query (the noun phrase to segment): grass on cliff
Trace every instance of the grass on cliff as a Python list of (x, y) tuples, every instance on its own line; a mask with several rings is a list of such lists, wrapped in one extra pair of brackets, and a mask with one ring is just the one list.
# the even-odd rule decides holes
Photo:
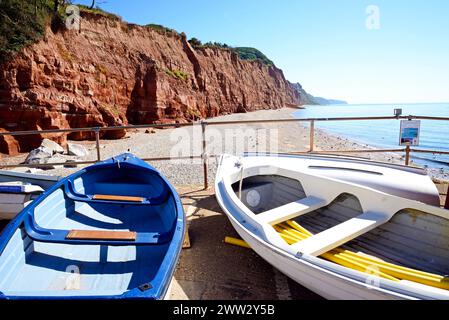
[(240, 59), (244, 60), (253, 61), (259, 61), (268, 66), (274, 66), (274, 63), (265, 55), (262, 52), (255, 48), (247, 47), (231, 47), (225, 43), (215, 42), (208, 42), (204, 44), (196, 38), (192, 38), (188, 41), (192, 47), (196, 49), (205, 48), (216, 48), (226, 50), (230, 50), (234, 52), (238, 55)]
[(144, 26), (148, 28), (149, 28), (161, 34), (178, 34), (178, 32), (176, 30), (168, 28), (162, 25), (156, 24), (148, 24)]
[(107, 75), (108, 73), (108, 69), (104, 66), (100, 64), (97, 64), (95, 67), (96, 71), (102, 74)]
[(188, 80), (188, 74), (180, 70), (173, 70), (168, 69), (164, 70), (166, 74), (174, 78), (181, 80), (185, 82)]
[(75, 5), (79, 7), (81, 13), (85, 12), (86, 13), (94, 14), (99, 15), (104, 17), (109, 18), (113, 20), (121, 20), (123, 19), (119, 16), (115, 14), (108, 12), (104, 10), (98, 6), (91, 8), (87, 6), (79, 4), (77, 4)]
[(258, 60), (265, 64), (269, 66), (274, 66), (274, 63), (269, 59), (260, 51), (257, 49), (249, 47), (235, 47), (237, 48), (233, 48), (233, 49), (239, 56), (242, 60), (247, 60), (254, 61)]
[(54, 15), (54, 1), (46, 0), (25, 1), (23, 0), (0, 0), (0, 63), (5, 61), (13, 54), (20, 51), (26, 46), (34, 42), (44, 36), (46, 24), (50, 22)]
[[(27, 46), (34, 43), (44, 37), (46, 26), (51, 23), (52, 29), (56, 32), (63, 24), (63, 20), (65, 16), (65, 9), (72, 1), (52, 0), (0, 0), (0, 63), (7, 61), (11, 56), (20, 51)], [(115, 20), (122, 20), (118, 16), (107, 12), (98, 7), (92, 9), (86, 6), (80, 5), (76, 5), (80, 8), (80, 12), (95, 14)]]
[[(14, 54), (21, 51), (25, 47), (39, 40), (44, 36), (46, 26), (51, 22), (53, 26), (61, 25), (65, 14), (65, 8), (71, 1), (51, 0), (0, 0), (0, 63), (4, 62)], [(193, 38), (189, 42), (195, 48), (218, 48), (235, 52), (242, 60), (259, 61), (269, 66), (273, 66), (275, 64), (270, 60), (261, 52), (255, 48), (241, 47), (231, 47), (226, 44), (215, 42), (210, 42), (203, 44), (197, 38)], [(82, 5), (78, 5), (81, 12), (95, 14), (115, 20), (122, 20), (119, 16), (105, 11), (98, 7), (92, 8)], [(147, 27), (162, 34), (178, 34), (175, 30), (156, 24), (148, 24)], [(167, 74), (186, 82), (189, 76), (181, 71), (173, 70), (166, 70)], [(59, 4), (56, 8), (55, 12), (55, 3)]]

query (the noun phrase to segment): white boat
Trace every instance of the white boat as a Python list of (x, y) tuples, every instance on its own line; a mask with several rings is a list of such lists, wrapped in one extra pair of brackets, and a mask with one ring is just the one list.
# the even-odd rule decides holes
[(61, 179), (61, 177), (35, 174), (4, 170), (0, 170), (0, 220), (4, 219), (8, 220), (12, 219), (29, 204), (41, 193), (49, 188), (54, 184)]
[(334, 156), (294, 156), (278, 154), (255, 155), (247, 154), (241, 157), (223, 155), (220, 159), (215, 182), (216, 197), (221, 207), (240, 236), (263, 258), (290, 278), (327, 299), (449, 299), (449, 280), (445, 275), (449, 274), (449, 211), (439, 207), (438, 190), (423, 170), (407, 167)]
[(53, 185), (57, 182), (62, 179), (62, 177), (56, 176), (45, 175), (28, 173), (19, 172), (6, 170), (0, 170), (0, 182), (12, 182), (19, 181), (25, 184), (30, 184), (39, 186), (45, 190), (49, 189)]
[(35, 185), (24, 183), (21, 181), (10, 181), (8, 182), (0, 182), (0, 220), (11, 220), (28, 205), (40, 194), (45, 190), (42, 187)]

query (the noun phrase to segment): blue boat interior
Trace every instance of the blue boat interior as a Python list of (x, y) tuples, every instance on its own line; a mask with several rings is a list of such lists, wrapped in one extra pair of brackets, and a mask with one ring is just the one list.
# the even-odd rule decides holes
[[(10, 238), (0, 255), (0, 294), (10, 297), (27, 297), (116, 296), (130, 294), (135, 296), (152, 295), (156, 297), (179, 251), (182, 235), (179, 235), (181, 216), (177, 195), (157, 171), (148, 166), (144, 167), (131, 162), (123, 161), (119, 162), (114, 160), (89, 167), (61, 181), (38, 199), (12, 222), (17, 227), (11, 230)], [(75, 230), (81, 237), (70, 238), (69, 234)], [(101, 197), (97, 200), (95, 195), (106, 195), (107, 200)], [(178, 238), (175, 244), (173, 237)]]

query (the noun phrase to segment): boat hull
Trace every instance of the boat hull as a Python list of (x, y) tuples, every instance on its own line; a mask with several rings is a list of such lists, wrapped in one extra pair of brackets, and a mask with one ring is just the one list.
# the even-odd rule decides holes
[(11, 220), (28, 205), (31, 201), (37, 197), (37, 195), (46, 190), (56, 183), (61, 179), (60, 177), (40, 175), (24, 173), (12, 171), (0, 170), (0, 185), (10, 185), (11, 182), (15, 186), (20, 183), (27, 187), (23, 189), (29, 189), (32, 191), (22, 190), (22, 192), (12, 193), (5, 193), (0, 189), (0, 220)]
[[(0, 298), (16, 300), (41, 299), (86, 300), (122, 299), (162, 299), (166, 297), (180, 254), (185, 231), (185, 216), (179, 196), (169, 182), (153, 168), (131, 154), (123, 154), (82, 170), (56, 183), (12, 220), (0, 236)], [(98, 193), (109, 197), (95, 197)]]
[(61, 177), (26, 173), (11, 171), (4, 170), (0, 170), (0, 182), (8, 182), (21, 181), (21, 182), (39, 186), (45, 190), (49, 189), (49, 188), (62, 179)]
[(25, 202), (13, 203), (1, 203), (0, 206), (0, 220), (11, 220), (31, 202), (28, 201), (23, 201)]
[[(421, 224), (415, 224), (416, 218), (428, 214), (439, 219), (425, 221), (437, 221), (449, 218), (447, 211), (425, 203), (424, 201), (433, 202), (434, 189), (429, 178), (419, 172), (416, 173), (407, 168), (379, 167), (372, 163), (364, 163), (358, 160), (351, 167), (351, 159), (345, 159), (335, 163), (330, 159), (307, 157), (296, 162), (294, 157), (258, 156), (236, 157), (224, 154), (220, 159), (215, 184), (215, 190), (217, 201), (237, 232), (251, 247), (255, 252), (274, 267), (303, 286), (328, 299), (370, 300), (397, 299), (449, 299), (449, 291), (406, 280), (394, 281), (376, 276), (376, 270), (372, 273), (346, 267), (322, 258), (322, 254), (349, 242), (362, 234), (348, 229), (336, 228), (345, 221), (364, 222), (364, 219), (352, 219), (351, 212), (357, 217), (362, 215), (364, 206), (382, 210), (387, 202), (393, 216), (405, 217), (398, 213), (405, 208), (423, 211), (406, 217), (415, 217), (411, 220), (403, 219), (398, 221), (414, 224), (413, 232), (418, 232), (418, 225), (425, 233), (426, 227)], [(334, 212), (341, 217), (347, 217), (340, 221), (334, 216), (335, 230), (341, 230), (345, 238), (325, 239), (336, 242), (328, 247), (309, 252), (296, 249), (296, 245), (303, 244), (304, 240), (291, 244), (287, 243), (272, 225), (295, 218), (309, 218), (316, 217), (316, 209), (333, 211), (332, 204), (343, 194), (348, 203), (339, 202), (340, 209), (352, 203), (351, 193), (363, 199), (360, 214), (356, 206), (347, 212), (340, 211)], [(404, 193), (400, 185), (407, 181), (412, 194), (419, 196), (422, 202), (399, 197)], [(368, 187), (363, 184), (364, 175), (368, 177), (373, 176), (377, 186), (381, 186), (381, 191), (375, 189), (373, 183)], [(345, 181), (347, 177), (343, 173), (338, 180), (335, 176), (337, 170), (350, 173), (351, 182)], [(389, 227), (394, 228), (400, 226), (393, 221)], [(425, 238), (419, 249), (424, 250)], [(396, 236), (395, 241), (407, 240)], [(396, 174), (404, 179), (395, 179)], [(391, 247), (391, 243), (387, 243), (387, 247)], [(439, 241), (447, 240), (440, 237)], [(387, 219), (380, 222), (387, 223)], [(321, 241), (317, 245), (324, 245)]]
[(5, 187), (0, 185), (0, 220), (11, 220), (37, 197), (43, 190), (38, 186), (27, 186), (34, 190), (31, 192), (14, 193), (10, 193), (2, 192), (1, 187)]
[(333, 274), (325, 270), (321, 270), (315, 266), (309, 263), (271, 247), (257, 238), (252, 236), (239, 224), (232, 220), (231, 223), (237, 232), (251, 247), (257, 254), (274, 267), (290, 278), (308, 289), (329, 300), (371, 300), (412, 299), (412, 297), (403, 296), (381, 291), (369, 285), (365, 285), (359, 282), (352, 281), (337, 277)]

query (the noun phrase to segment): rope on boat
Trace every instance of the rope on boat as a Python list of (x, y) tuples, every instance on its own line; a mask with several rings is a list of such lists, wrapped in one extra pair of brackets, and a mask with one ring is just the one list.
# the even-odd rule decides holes
[(239, 199), (241, 202), (242, 193), (243, 177), (244, 170), (242, 162), (239, 162), (241, 166), (240, 174), (239, 189)]

